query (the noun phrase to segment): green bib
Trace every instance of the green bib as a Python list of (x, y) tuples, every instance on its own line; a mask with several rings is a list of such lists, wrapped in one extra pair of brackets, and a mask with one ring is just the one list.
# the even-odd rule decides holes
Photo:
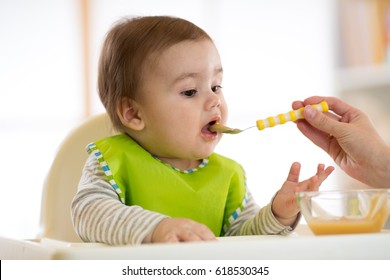
[(212, 154), (208, 159), (204, 159), (201, 165), (195, 169), (181, 171), (161, 161), (146, 151), (126, 134), (120, 134), (115, 136), (104, 138), (88, 145), (88, 152), (95, 155), (106, 175), (108, 180), (118, 194), (122, 202), (127, 205), (138, 205), (145, 209), (163, 214), (172, 217), (188, 218), (206, 225), (218, 236), (223, 235), (242, 209), (247, 201), (245, 175), (241, 165), (232, 160), (217, 154)]

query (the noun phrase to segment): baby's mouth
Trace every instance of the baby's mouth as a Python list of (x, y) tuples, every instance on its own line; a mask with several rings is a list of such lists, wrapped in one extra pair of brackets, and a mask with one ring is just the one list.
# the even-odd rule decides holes
[(202, 128), (202, 133), (211, 134), (217, 134), (217, 133), (210, 130), (210, 127), (216, 123), (216, 121), (211, 121)]

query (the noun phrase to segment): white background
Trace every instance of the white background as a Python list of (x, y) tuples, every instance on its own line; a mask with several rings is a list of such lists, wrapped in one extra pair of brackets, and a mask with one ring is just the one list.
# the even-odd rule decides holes
[[(236, 1), (200, 0), (196, 1), (154, 0), (125, 1), (115, 0), (91, 1), (91, 86), (93, 98), (93, 113), (103, 112), (96, 91), (96, 68), (101, 45), (105, 34), (114, 22), (127, 15), (172, 15), (186, 18), (203, 28), (213, 37), (220, 52), (224, 69), (224, 92), (230, 109), (229, 126), (242, 128), (253, 125), (255, 120), (290, 111), (292, 101), (302, 99), (312, 95), (334, 95), (334, 35), (335, 13), (332, 0), (246, 0)], [(1, 152), (0, 169), (2, 173), (0, 201), (0, 235), (27, 238), (34, 237), (38, 230), (41, 194), (43, 182), (59, 144), (69, 130), (84, 119), (81, 17), (79, 0), (54, 0), (0, 0), (0, 136)], [(333, 164), (327, 155), (302, 136), (293, 123), (260, 131), (253, 129), (239, 135), (225, 135), (216, 151), (240, 162), (246, 170), (249, 188), (260, 205), (266, 204), (280, 187), (287, 175), (291, 162), (298, 161), (302, 163), (302, 180), (314, 175), (318, 163)], [(323, 184), (323, 189), (337, 188), (337, 174)]]

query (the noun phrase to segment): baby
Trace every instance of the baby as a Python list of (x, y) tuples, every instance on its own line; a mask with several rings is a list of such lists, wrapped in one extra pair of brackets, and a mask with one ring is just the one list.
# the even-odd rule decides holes
[(163, 16), (150, 16), (123, 20), (114, 26), (107, 35), (102, 51), (99, 65), (98, 86), (100, 97), (115, 128), (122, 133), (98, 140), (88, 145), (89, 157), (85, 165), (76, 196), (73, 201), (71, 210), (75, 230), (82, 240), (90, 242), (101, 242), (115, 245), (166, 242), (213, 240), (218, 236), (274, 234), (286, 234), (292, 231), (299, 221), (300, 214), (296, 199), (295, 192), (316, 190), (334, 168), (319, 164), (315, 176), (299, 183), (300, 163), (293, 163), (285, 182), (268, 205), (262, 208), (258, 207), (246, 185), (245, 172), (239, 163), (213, 152), (223, 134), (210, 131), (209, 127), (216, 122), (225, 124), (227, 120), (227, 107), (222, 91), (223, 70), (219, 54), (211, 38), (201, 28), (183, 19)]

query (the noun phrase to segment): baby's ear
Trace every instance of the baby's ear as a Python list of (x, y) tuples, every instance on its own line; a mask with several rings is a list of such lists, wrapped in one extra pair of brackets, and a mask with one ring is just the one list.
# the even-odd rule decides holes
[(138, 131), (142, 130), (144, 127), (144, 122), (141, 116), (138, 103), (134, 100), (130, 98), (124, 97), (118, 105), (117, 110), (118, 117), (120, 118), (122, 124), (126, 127), (133, 130)]

